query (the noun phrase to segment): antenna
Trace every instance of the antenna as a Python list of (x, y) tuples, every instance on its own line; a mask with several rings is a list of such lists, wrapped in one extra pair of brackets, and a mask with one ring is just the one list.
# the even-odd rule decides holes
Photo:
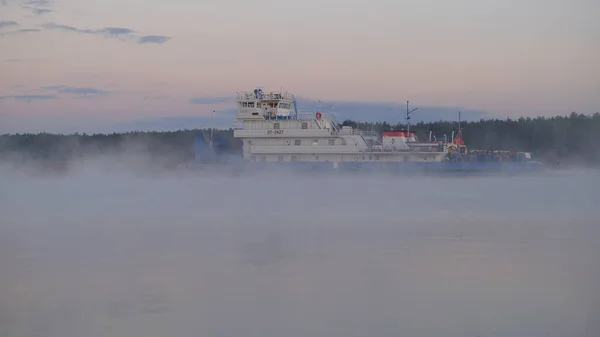
[(416, 110), (418, 109), (416, 108), (411, 109), (413, 110), (409, 110), (409, 101), (407, 101), (406, 104), (406, 115), (407, 133), (407, 138), (410, 134), (410, 121), (409, 123), (410, 118), (410, 114)]
[(460, 135), (462, 133), (461, 122), (461, 112), (459, 109), (458, 114), (458, 126), (459, 130), (458, 131)]
[(298, 114), (297, 101), (294, 95), (292, 93), (293, 102), (296, 118), (296, 119), (298, 118)]

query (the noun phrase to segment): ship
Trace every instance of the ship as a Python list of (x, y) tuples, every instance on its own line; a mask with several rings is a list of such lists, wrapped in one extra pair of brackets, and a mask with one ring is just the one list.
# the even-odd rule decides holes
[(295, 96), (287, 92), (265, 92), (259, 87), (250, 92), (237, 92), (237, 112), (233, 134), (242, 144), (242, 155), (235, 159), (230, 156), (225, 160), (217, 154), (213, 146), (213, 139), (204, 133), (195, 139), (196, 167), (205, 167), (210, 162), (212, 167), (233, 164), (238, 168), (271, 169), (279, 168), (308, 170), (323, 169), (362, 171), (385, 170), (393, 172), (487, 172), (496, 171), (513, 172), (540, 168), (540, 163), (534, 160), (531, 152), (473, 150), (468, 149), (464, 141), (459, 116), (459, 127), (457, 132), (453, 131), (450, 136), (436, 137), (430, 129), (428, 139), (421, 141), (410, 128), (410, 115), (417, 108), (410, 109), (407, 101), (406, 129), (397, 131), (374, 132), (340, 124), (333, 114), (327, 114), (322, 111), (299, 113)]

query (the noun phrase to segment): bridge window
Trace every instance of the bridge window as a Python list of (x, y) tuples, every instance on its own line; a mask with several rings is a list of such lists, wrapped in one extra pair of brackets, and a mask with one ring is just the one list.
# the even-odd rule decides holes
[(284, 160), (284, 156), (278, 156), (278, 162), (283, 162)]
[(245, 107), (248, 107), (248, 102), (244, 102), (242, 103), (243, 105), (241, 106)]
[(248, 107), (250, 108), (254, 108), (254, 102), (248, 102)]
[(257, 108), (261, 108), (262, 104), (259, 102), (257, 102), (256, 105)]
[(295, 145), (297, 146), (301, 145), (301, 140), (297, 139), (295, 141)]
[(280, 129), (280, 123), (277, 122), (273, 124), (273, 128), (276, 129)]
[(266, 162), (266, 156), (260, 156), (260, 161), (262, 162)]
[(342, 139), (341, 142), (341, 143), (343, 146), (347, 145), (347, 143), (346, 139)]
[(303, 122), (301, 125), (301, 129), (307, 129), (307, 122)]
[(319, 156), (317, 156), (319, 155), (315, 156), (315, 160), (318, 161), (319, 160)]
[(330, 139), (328, 140), (329, 144), (330, 145), (335, 145), (335, 139)]
[(312, 145), (314, 146), (318, 145), (318, 140), (317, 139), (313, 139)]
[(298, 161), (297, 160), (297, 156), (293, 155), (291, 157), (291, 161), (294, 162)]

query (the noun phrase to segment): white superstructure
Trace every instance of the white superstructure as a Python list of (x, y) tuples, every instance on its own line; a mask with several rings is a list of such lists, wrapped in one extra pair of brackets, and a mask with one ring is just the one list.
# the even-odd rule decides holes
[(297, 114), (294, 96), (288, 93), (274, 92), (263, 92), (260, 88), (253, 91), (238, 93), (237, 102), (238, 107), (237, 122), (238, 127), (234, 130), (234, 137), (243, 140), (243, 160), (258, 162), (332, 162), (335, 166), (341, 162), (436, 162), (443, 161), (449, 151), (453, 151), (457, 146), (451, 142), (418, 142), (414, 133), (398, 132), (384, 132), (382, 137), (374, 133), (358, 130), (348, 126), (338, 128), (335, 121), (321, 112), (306, 114)]

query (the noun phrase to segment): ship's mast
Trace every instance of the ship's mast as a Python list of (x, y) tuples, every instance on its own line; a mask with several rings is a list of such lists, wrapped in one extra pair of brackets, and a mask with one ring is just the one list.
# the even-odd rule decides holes
[(298, 112), (297, 101), (294, 95), (292, 93), (291, 97), (292, 95), (294, 109), (295, 113), (295, 118), (298, 119)]
[(458, 114), (458, 123), (459, 133), (460, 135), (462, 131), (461, 126), (461, 112), (459, 109)]
[(409, 123), (410, 118), (410, 114), (416, 110), (418, 109), (416, 108), (411, 109), (413, 110), (409, 110), (409, 101), (407, 101), (406, 104), (406, 117), (407, 133), (407, 138), (409, 134), (410, 136), (410, 121)]

